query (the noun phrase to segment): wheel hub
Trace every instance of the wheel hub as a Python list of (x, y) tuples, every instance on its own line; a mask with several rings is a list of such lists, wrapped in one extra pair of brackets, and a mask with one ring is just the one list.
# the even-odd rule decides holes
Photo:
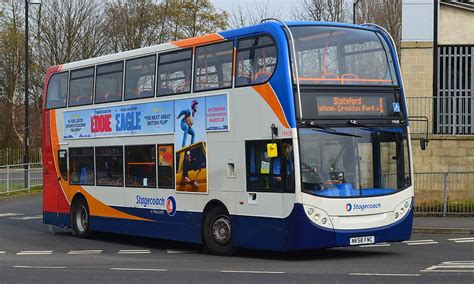
[(225, 216), (221, 216), (217, 218), (214, 220), (211, 230), (211, 234), (214, 241), (220, 245), (224, 246), (229, 244), (231, 239), (231, 226), (230, 219)]

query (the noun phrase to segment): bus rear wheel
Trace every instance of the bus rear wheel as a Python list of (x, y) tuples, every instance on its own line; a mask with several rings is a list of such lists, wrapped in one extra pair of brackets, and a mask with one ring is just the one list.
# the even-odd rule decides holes
[(232, 226), (229, 214), (228, 214), (226, 209), (222, 207), (215, 207), (209, 211), (205, 218), (203, 228), (203, 236), (206, 247), (208, 248), (210, 252), (216, 255), (231, 255), (235, 253), (234, 248), (232, 244)]
[(88, 238), (91, 232), (90, 229), (90, 220), (89, 209), (86, 201), (83, 198), (76, 200), (73, 204), (71, 208), (71, 219), (72, 231), (73, 235), (82, 238)]

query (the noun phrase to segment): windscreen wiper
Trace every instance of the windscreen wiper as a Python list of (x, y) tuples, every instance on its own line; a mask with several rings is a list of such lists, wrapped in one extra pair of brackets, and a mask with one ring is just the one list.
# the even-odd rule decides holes
[(349, 133), (341, 132), (338, 131), (332, 128), (327, 127), (323, 126), (312, 120), (308, 120), (310, 121), (306, 121), (302, 122), (305, 126), (310, 127), (313, 131), (317, 131), (325, 133), (337, 135), (344, 136), (354, 137), (361, 138), (361, 136)]
[(348, 120), (347, 123), (348, 126), (359, 127), (359, 128), (371, 131), (375, 131), (381, 133), (400, 134), (400, 133), (387, 130), (381, 129), (374, 127), (368, 126), (359, 122), (356, 120)]

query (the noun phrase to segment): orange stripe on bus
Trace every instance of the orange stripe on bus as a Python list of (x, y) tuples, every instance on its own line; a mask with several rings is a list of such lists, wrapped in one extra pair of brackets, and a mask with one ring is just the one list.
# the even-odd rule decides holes
[(264, 83), (266, 84), (253, 86), (251, 87), (258, 92), (262, 98), (263, 98), (273, 111), (280, 121), (281, 124), (286, 128), (290, 128), (281, 105), (273, 89), (270, 85), (269, 83)]
[[(79, 192), (83, 194), (86, 198), (91, 216), (96, 216), (117, 218), (146, 221), (151, 221), (151, 220), (142, 218), (122, 212), (107, 205), (95, 198), (85, 190), (82, 186), (78, 185), (69, 185), (67, 181), (60, 179), (61, 188), (68, 201), (69, 204), (71, 204), (72, 198)], [(59, 148), (59, 143), (57, 127), (56, 122), (56, 110), (51, 110), (50, 114), (50, 118), (52, 145), (54, 162), (57, 176), (60, 177), (59, 168), (57, 164), (57, 155)]]
[(205, 43), (217, 41), (220, 41), (224, 39), (220, 34), (215, 33), (213, 34), (208, 34), (201, 36), (191, 38), (177, 41), (170, 42), (173, 44), (179, 47), (185, 47), (202, 44)]

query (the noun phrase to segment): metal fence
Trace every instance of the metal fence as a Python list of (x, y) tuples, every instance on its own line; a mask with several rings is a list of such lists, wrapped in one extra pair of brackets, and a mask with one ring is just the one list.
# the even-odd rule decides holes
[(447, 172), (443, 173), (416, 173), (414, 178), (415, 184), (415, 213), (419, 215), (447, 216), (448, 215), (474, 215), (474, 172)]
[(42, 175), (43, 171), (42, 167), (42, 163), (31, 163), (29, 164), (18, 164), (12, 165), (0, 166), (0, 195), (8, 195), (15, 192), (24, 191), (29, 191), (33, 187), (42, 185)]
[[(435, 99), (432, 97), (407, 97), (406, 99), (408, 112), (409, 116), (427, 116), (429, 125), (428, 132), (432, 134), (433, 126), (432, 127), (433, 120), (433, 106)], [(422, 134), (426, 133), (426, 123), (421, 121), (410, 121), (410, 133)]]

